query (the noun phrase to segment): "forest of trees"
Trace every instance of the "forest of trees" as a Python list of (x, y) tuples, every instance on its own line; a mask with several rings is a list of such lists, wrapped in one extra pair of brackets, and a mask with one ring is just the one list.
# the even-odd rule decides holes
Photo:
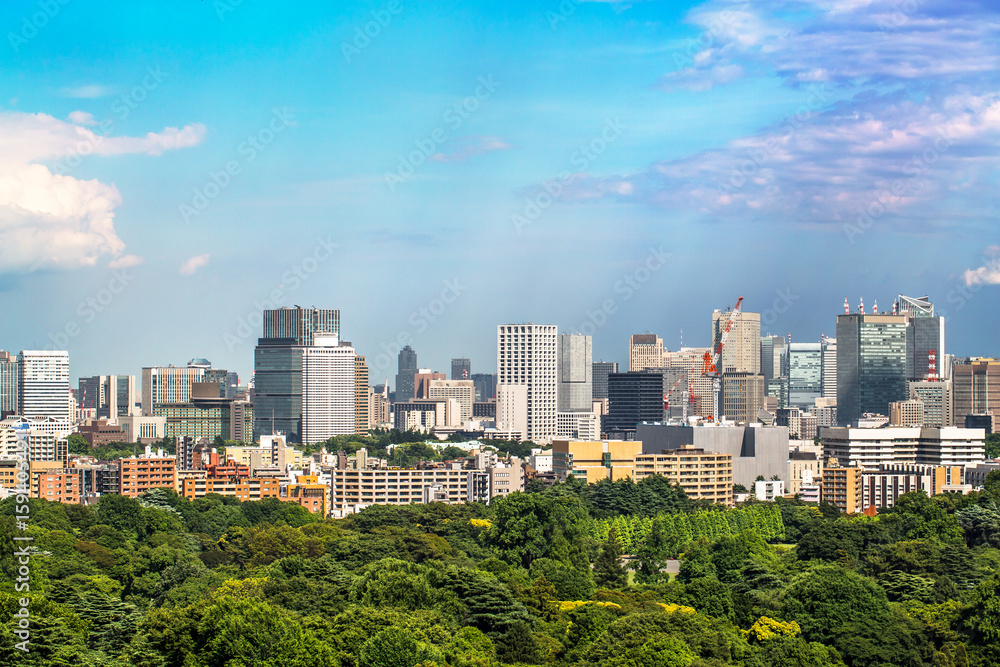
[(572, 481), (482, 504), (375, 506), (342, 520), (322, 519), (297, 506), (275, 500), (244, 502), (213, 495), (191, 502), (168, 490), (155, 490), (137, 500), (109, 494), (90, 507), (30, 500), (30, 651), (16, 649), (20, 592), (15, 592), (14, 498), (0, 502), (0, 665), (147, 667), (436, 667), (498, 667), (502, 665), (607, 665), (613, 667), (889, 667), (954, 667), (1000, 665), (1000, 473), (992, 473), (984, 491), (965, 496), (909, 494), (875, 518), (840, 516), (835, 509), (788, 500), (727, 509), (698, 505), (661, 478), (587, 485)]

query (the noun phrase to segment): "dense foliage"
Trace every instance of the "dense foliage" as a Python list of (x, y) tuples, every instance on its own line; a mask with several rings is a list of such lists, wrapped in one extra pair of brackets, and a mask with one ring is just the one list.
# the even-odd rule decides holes
[[(912, 493), (875, 518), (839, 516), (836, 510), (788, 500), (729, 509), (702, 507), (662, 480), (584, 485), (574, 482), (499, 499), (492, 504), (376, 506), (342, 520), (323, 520), (281, 501), (243, 502), (214, 495), (191, 502), (159, 489), (137, 500), (107, 495), (91, 508), (31, 500), (30, 653), (15, 649), (19, 592), (14, 592), (15, 557), (8, 546), (0, 557), (0, 665), (188, 667), (214, 666), (485, 667), (520, 664), (697, 667), (884, 667), (959, 667), (1000, 665), (1000, 474), (993, 473), (983, 493), (930, 498)], [(17, 533), (13, 498), (0, 503), (0, 539), (9, 546)]]

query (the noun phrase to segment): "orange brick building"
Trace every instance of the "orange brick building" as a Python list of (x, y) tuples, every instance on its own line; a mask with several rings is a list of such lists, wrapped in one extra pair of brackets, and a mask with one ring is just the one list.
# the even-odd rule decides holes
[(120, 487), (120, 494), (129, 497), (137, 497), (146, 491), (156, 488), (166, 488), (174, 490), (177, 484), (176, 465), (175, 459), (164, 457), (141, 458), (123, 458), (118, 460)]

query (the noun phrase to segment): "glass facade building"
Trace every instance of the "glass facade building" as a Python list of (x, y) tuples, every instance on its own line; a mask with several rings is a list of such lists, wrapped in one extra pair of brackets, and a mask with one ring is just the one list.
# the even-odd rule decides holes
[(866, 413), (888, 414), (888, 403), (907, 400), (906, 362), (908, 315), (868, 315), (853, 313), (837, 316), (837, 404), (839, 425), (849, 425)]
[(602, 418), (602, 430), (606, 433), (620, 433), (635, 432), (637, 425), (641, 422), (659, 422), (664, 420), (664, 404), (663, 400), (664, 386), (663, 374), (657, 370), (609, 374), (608, 382), (609, 413)]
[(618, 362), (592, 362), (592, 398), (597, 399), (608, 398), (608, 378), (609, 374), (618, 372)]
[(592, 378), (592, 337), (580, 334), (560, 334), (558, 338), (557, 355), (558, 372), (557, 395), (558, 412), (591, 412), (593, 395)]
[(415, 392), (414, 377), (418, 369), (417, 364), (417, 354), (408, 344), (398, 353), (398, 363), (396, 379), (395, 398), (395, 403), (401, 403), (406, 402), (415, 397)]
[(295, 346), (295, 340), (286, 338), (271, 339), (261, 338), (255, 350), (254, 439), (258, 440), (260, 436), (280, 432), (286, 433), (287, 442), (300, 444), (302, 433), (302, 349)]
[(788, 346), (788, 392), (787, 407), (797, 407), (806, 412), (814, 406), (816, 398), (820, 398), (822, 394), (822, 370), (821, 343), (793, 343)]
[(325, 309), (290, 307), (289, 308), (269, 309), (263, 311), (263, 339), (275, 339), (286, 338), (293, 339), (295, 345), (308, 346), (313, 346), (313, 338), (316, 333), (333, 333), (340, 336), (340, 314), (338, 309)]

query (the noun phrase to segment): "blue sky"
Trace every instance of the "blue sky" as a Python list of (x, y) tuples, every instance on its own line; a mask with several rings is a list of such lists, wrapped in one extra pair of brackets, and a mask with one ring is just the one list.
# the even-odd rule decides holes
[(594, 334), (594, 359), (625, 361), (629, 333), (656, 331), (669, 347), (709, 344), (711, 311), (745, 296), (744, 309), (764, 313), (765, 328), (803, 342), (832, 334), (845, 297), (889, 307), (895, 294), (928, 295), (947, 313), (947, 351), (962, 355), (998, 355), (997, 149), (1000, 144), (1000, 11), (987, 1), (638, 2), (446, 3), (301, 3), (290, 9), (257, 0), (184, 2), (161, 8), (130, 2), (5, 2), (0, 9), (0, 146), (0, 306), (5, 311), (0, 347), (11, 350), (53, 347), (70, 349), (72, 375), (136, 372), (144, 365), (181, 364), (196, 356), (249, 376), (259, 311), (268, 302), (341, 308), (343, 333), (370, 360), (373, 380), (396, 373), (386, 354), (402, 338), (416, 348), (420, 365), (446, 371), (451, 356), (471, 357), (473, 372), (494, 371), (496, 324), (533, 320)]

